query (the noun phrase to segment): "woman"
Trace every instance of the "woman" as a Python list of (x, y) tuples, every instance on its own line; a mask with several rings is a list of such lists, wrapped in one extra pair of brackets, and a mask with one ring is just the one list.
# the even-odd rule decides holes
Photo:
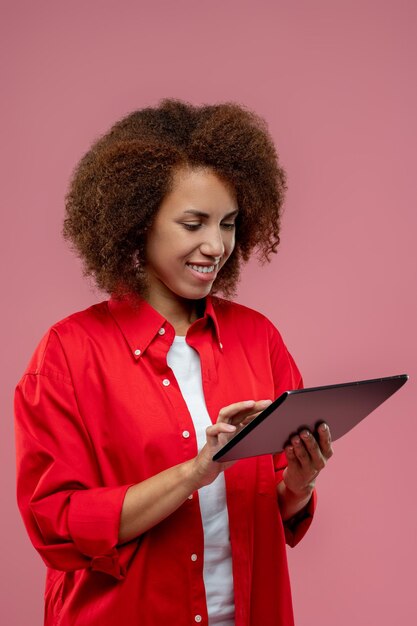
[(276, 328), (260, 313), (213, 295), (220, 291), (230, 297), (234, 292), (241, 264), (256, 249), (265, 261), (279, 244), (279, 219), (285, 188), (285, 176), (263, 121), (235, 104), (198, 107), (167, 99), (157, 107), (136, 111), (118, 123), (88, 151), (76, 169), (67, 198), (64, 232), (84, 261), (86, 271), (111, 298), (54, 325), (42, 340), (17, 388), (16, 405), (19, 504), (29, 535), (47, 565), (45, 624), (65, 626), (191, 624), (273, 626), (294, 624), (284, 542), (295, 546), (309, 526), (314, 511), (314, 480), (332, 454), (329, 429), (324, 425), (315, 436), (305, 431), (293, 438), (283, 454), (242, 460), (236, 463), (215, 463), (211, 457), (240, 426), (248, 422), (285, 389), (301, 387), (302, 379)]

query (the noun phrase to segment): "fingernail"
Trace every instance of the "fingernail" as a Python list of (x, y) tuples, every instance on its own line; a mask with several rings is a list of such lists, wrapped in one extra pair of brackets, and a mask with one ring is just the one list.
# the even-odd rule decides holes
[(295, 445), (299, 445), (300, 443), (300, 439), (297, 437), (296, 436), (293, 440), (293, 444)]
[(272, 400), (268, 399), (267, 400), (263, 400), (259, 401), (259, 405), (260, 404), (264, 406), (267, 406), (271, 404), (272, 404)]
[(324, 424), (321, 424), (320, 428), (324, 433), (328, 428), (327, 424), (323, 423)]
[(226, 429), (231, 432), (235, 431), (236, 430), (236, 426), (231, 424), (225, 424)]
[(310, 437), (310, 432), (308, 431), (303, 431), (301, 434), (302, 437), (306, 439)]

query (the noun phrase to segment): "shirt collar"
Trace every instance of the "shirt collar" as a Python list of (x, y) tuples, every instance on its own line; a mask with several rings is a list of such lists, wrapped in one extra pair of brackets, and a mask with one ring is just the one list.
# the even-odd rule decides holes
[(215, 297), (208, 295), (205, 300), (206, 304), (204, 318), (211, 320), (214, 327), (217, 342), (222, 349), (219, 325), (216, 313), (215, 312), (215, 306), (219, 301), (219, 299)]
[[(140, 297), (127, 296), (121, 299), (111, 298), (108, 302), (109, 311), (122, 333), (135, 359), (139, 359), (144, 353), (152, 341), (158, 333), (164, 334), (166, 328), (172, 329), (172, 325), (145, 300)], [(215, 338), (221, 350), (222, 348), (218, 320), (214, 309), (217, 299), (210, 296), (205, 299), (205, 315), (192, 324), (187, 334), (197, 327), (213, 327)]]

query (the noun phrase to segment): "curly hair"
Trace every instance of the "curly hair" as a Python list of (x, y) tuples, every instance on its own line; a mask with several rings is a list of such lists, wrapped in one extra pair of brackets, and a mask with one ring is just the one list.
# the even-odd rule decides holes
[(240, 105), (233, 103), (199, 106), (172, 99), (165, 99), (156, 107), (135, 111), (115, 124), (108, 133), (99, 138), (81, 160), (74, 172), (66, 198), (66, 216), (64, 221), (63, 234), (84, 262), (84, 274), (93, 277), (98, 287), (116, 297), (128, 294), (142, 294), (146, 292), (146, 237), (164, 197), (171, 190), (174, 172), (181, 167), (207, 167), (235, 189), (239, 210), (236, 226), (236, 244), (233, 252), (214, 282), (213, 292), (221, 292), (228, 298), (235, 293), (242, 261), (246, 262), (255, 249), (260, 262), (268, 262), (279, 244), (280, 218), (286, 187), (286, 176), (278, 161), (276, 150), (263, 119)]

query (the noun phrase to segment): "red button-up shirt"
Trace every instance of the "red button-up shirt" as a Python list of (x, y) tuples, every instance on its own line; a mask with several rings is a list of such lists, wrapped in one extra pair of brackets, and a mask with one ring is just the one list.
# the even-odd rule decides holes
[[(118, 531), (123, 500), (128, 487), (197, 455), (197, 442), (191, 417), (166, 357), (174, 336), (174, 327), (142, 299), (138, 305), (112, 299), (75, 314), (54, 325), (40, 343), (16, 391), (16, 417), (19, 506), (31, 540), (48, 567), (46, 590), (46, 625), (75, 626), (143, 626), (208, 624), (203, 577), (204, 545), (198, 491), (167, 518), (131, 542), (118, 546)], [(274, 458), (270, 455), (239, 461), (225, 472), (233, 567), (236, 626), (291, 626), (293, 622), (285, 543), (295, 546), (310, 524), (314, 505), (314, 497), (303, 518), (283, 525), (277, 501), (276, 486), (282, 477), (283, 455)], [(301, 387), (301, 377), (277, 330), (265, 317), (249, 308), (208, 296), (204, 315), (188, 329), (187, 341), (200, 355), (203, 389), (209, 415), (215, 421), (221, 408), (239, 400), (274, 398), (287, 389)]]

